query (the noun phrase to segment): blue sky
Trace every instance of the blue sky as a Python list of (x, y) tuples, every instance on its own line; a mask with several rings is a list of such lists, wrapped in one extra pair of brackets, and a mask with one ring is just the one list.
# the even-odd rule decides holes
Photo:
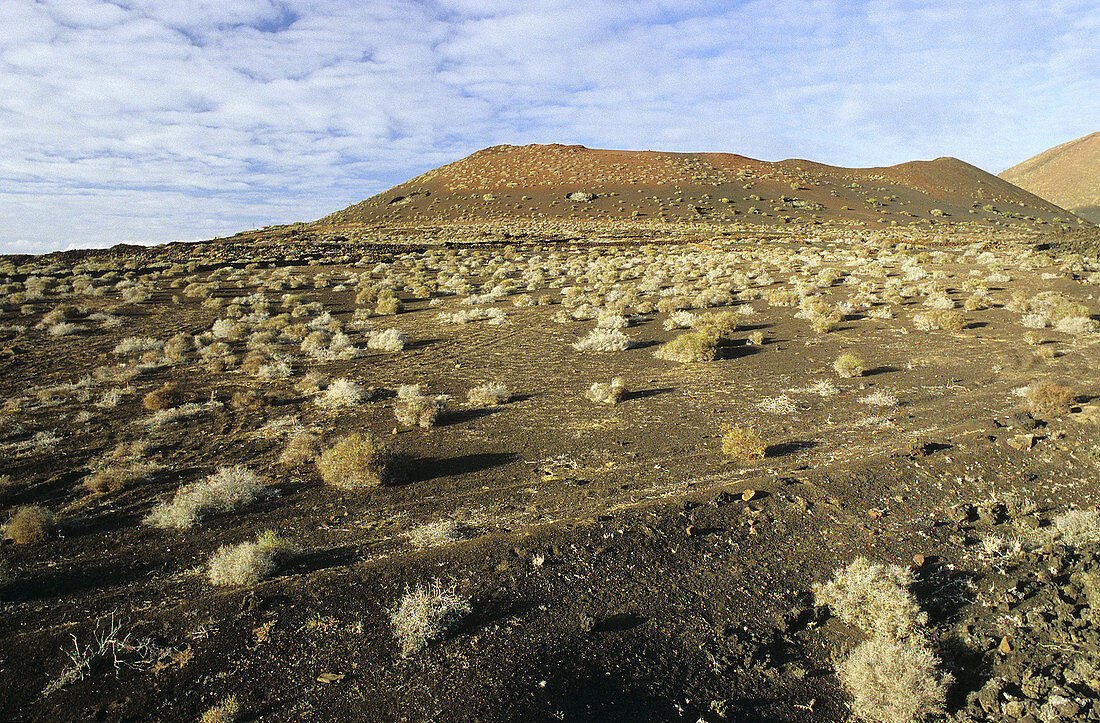
[(0, 47), (0, 252), (39, 252), (62, 248), (201, 239), (270, 224), (315, 219), (422, 172), (489, 145), (562, 142), (606, 148), (733, 152), (770, 161), (796, 156), (838, 165), (871, 166), (953, 155), (995, 173), (1038, 152), (1100, 128), (1100, 5), (1094, 0), (1034, 1), (778, 0), (739, 2), (572, 0), (521, 3), (490, 0), (243, 0), (41, 0), (0, 0), (9, 33)]

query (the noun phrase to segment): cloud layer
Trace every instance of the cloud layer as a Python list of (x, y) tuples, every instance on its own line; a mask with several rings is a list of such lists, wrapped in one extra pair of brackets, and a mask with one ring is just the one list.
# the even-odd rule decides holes
[(732, 152), (772, 160), (797, 156), (839, 165), (881, 165), (951, 154), (995, 172), (1051, 146), (1095, 130), (1100, 113), (1100, 10), (1092, 0), (1052, 2), (874, 0), (858, 3), (835, 0), (700, 2), (556, 0), (526, 4), (489, 0), (300, 0), (184, 1), (0, 0), (0, 13), (18, 32), (0, 46), (0, 253), (204, 238), (257, 226), (318, 218), (416, 174), (490, 144), (542, 142), (582, 143), (591, 147)]

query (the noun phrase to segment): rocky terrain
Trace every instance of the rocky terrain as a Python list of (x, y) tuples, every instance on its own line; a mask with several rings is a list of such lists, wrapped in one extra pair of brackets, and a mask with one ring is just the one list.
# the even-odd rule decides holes
[[(6, 539), (0, 551), (0, 720), (596, 720), (717, 721), (1100, 720), (1100, 514), (1096, 510), (1100, 464), (1100, 261), (1095, 230), (1056, 235), (1069, 215), (955, 160), (855, 172), (800, 162), (765, 164), (733, 156), (676, 157), (549, 147), (544, 153), (585, 157), (576, 189), (562, 178), (504, 193), (512, 149), (491, 149), (316, 223), (264, 229), (208, 242), (0, 259), (0, 494)], [(607, 190), (617, 184), (665, 183), (671, 166), (684, 182), (667, 188), (667, 219), (645, 219)], [(777, 215), (781, 195), (831, 206), (841, 170), (855, 196), (896, 197), (857, 218), (807, 207)], [(699, 214), (692, 179), (744, 206), (747, 192), (767, 214)], [(595, 195), (559, 217), (520, 218), (506, 204), (559, 208), (569, 191)], [(982, 179), (985, 197), (946, 194), (967, 179)], [(477, 187), (477, 178), (500, 166), (493, 193)], [(945, 212), (890, 224), (927, 207)]]

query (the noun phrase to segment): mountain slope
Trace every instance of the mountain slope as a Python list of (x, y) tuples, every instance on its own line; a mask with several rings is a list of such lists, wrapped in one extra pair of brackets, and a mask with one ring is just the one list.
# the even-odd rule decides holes
[(1100, 223), (1100, 132), (1095, 132), (1049, 149), (998, 174), (1002, 178), (1060, 206), (1094, 223)]
[(884, 168), (841, 168), (798, 159), (768, 162), (728, 153), (674, 153), (650, 151), (602, 150), (556, 145), (494, 146), (427, 172), (317, 222), (322, 225), (452, 224), (524, 220), (623, 220), (707, 223), (796, 224), (898, 224), (1045, 227), (1070, 219), (1066, 211), (982, 170), (953, 158), (912, 162)]

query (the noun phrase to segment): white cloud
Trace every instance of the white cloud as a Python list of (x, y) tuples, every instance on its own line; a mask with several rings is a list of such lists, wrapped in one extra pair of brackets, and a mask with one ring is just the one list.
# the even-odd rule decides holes
[(434, 166), (495, 143), (580, 142), (596, 147), (734, 152), (762, 158), (800, 157), (843, 165), (880, 165), (952, 154), (994, 171), (1090, 130), (1100, 114), (1100, 9), (1086, 0), (1055, 3), (965, 0), (956, 2), (799, 0), (742, 3), (562, 0), (523, 5), (501, 0), (244, 1), (142, 0), (130, 3), (0, 0), (0, 13), (19, 31), (0, 50), (0, 250), (201, 238), (266, 224), (316, 218)]

